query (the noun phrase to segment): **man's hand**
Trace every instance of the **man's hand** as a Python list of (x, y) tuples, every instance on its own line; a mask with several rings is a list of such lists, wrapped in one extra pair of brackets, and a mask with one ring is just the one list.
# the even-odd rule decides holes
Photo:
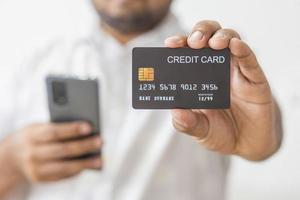
[(83, 155), (94, 152), (100, 149), (101, 143), (99, 136), (88, 137), (83, 139), (73, 140), (69, 140), (75, 138), (87, 136), (91, 133), (92, 129), (90, 125), (84, 122), (71, 122), (73, 123), (45, 124), (41, 124), (31, 125), (21, 130), (10, 139), (11, 147), (8, 151), (15, 161), (15, 165), (24, 177), (31, 182), (41, 182), (54, 181), (75, 175), (86, 169), (96, 169), (101, 167), (101, 162), (100, 157), (84, 159), (85, 160), (73, 160), (68, 158), (70, 158)]
[(209, 47), (217, 50), (229, 48), (231, 52), (231, 105), (230, 109), (224, 110), (188, 110), (178, 109), (172, 110), (173, 122), (175, 128), (180, 131), (188, 134), (197, 138), (200, 143), (207, 148), (225, 154), (231, 154), (238, 155), (250, 160), (262, 160), (273, 154), (280, 146), (282, 136), (282, 132), (280, 112), (274, 100), (267, 80), (253, 52), (246, 43), (241, 40), (239, 34), (235, 31), (231, 29), (222, 29), (219, 23), (214, 21), (201, 21), (195, 25), (192, 32), (188, 37), (184, 36), (176, 36), (170, 37), (165, 40), (165, 45), (170, 48), (188, 47), (198, 49)]

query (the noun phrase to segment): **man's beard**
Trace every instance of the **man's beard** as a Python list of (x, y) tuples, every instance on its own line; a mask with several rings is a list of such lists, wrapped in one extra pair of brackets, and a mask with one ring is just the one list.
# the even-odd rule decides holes
[(152, 29), (156, 26), (162, 21), (169, 11), (170, 5), (169, 3), (168, 5), (160, 8), (160, 10), (153, 11), (147, 10), (143, 10), (139, 12), (133, 12), (129, 14), (126, 16), (115, 17), (110, 15), (110, 14), (103, 10), (99, 10), (98, 13), (100, 16), (103, 23), (105, 23), (111, 27), (122, 33), (126, 34), (131, 33), (140, 33), (145, 32)]

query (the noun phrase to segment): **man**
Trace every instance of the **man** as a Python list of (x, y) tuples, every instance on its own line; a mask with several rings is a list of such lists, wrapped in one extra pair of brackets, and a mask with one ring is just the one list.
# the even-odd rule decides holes
[[(238, 33), (230, 29), (223, 29), (219, 23), (214, 21), (202, 21), (196, 24), (188, 37), (181, 28), (176, 19), (169, 11), (171, 0), (93, 0), (94, 5), (101, 18), (101, 27), (94, 30), (90, 37), (67, 41), (59, 41), (40, 51), (34, 57), (25, 67), (18, 69), (14, 78), (5, 90), (9, 92), (2, 100), (0, 128), (2, 140), (0, 147), (0, 197), (11, 196), (15, 199), (33, 200), (38, 199), (56, 200), (61, 199), (88, 199), (147, 200), (154, 199), (219, 200), (224, 198), (228, 160), (225, 155), (237, 155), (249, 160), (257, 161), (265, 159), (273, 154), (279, 148), (282, 136), (280, 112), (273, 98), (267, 81), (253, 53), (246, 43), (240, 40)], [(162, 46), (164, 41), (166, 46), (171, 48), (184, 47), (199, 49), (206, 47), (217, 49), (229, 48), (232, 54), (231, 69), (231, 108), (227, 110), (173, 110), (171, 114), (167, 111), (138, 111), (132, 109), (130, 97), (131, 51), (134, 46)], [(102, 122), (101, 138), (95, 137), (76, 141), (66, 142), (63, 140), (89, 134), (92, 128), (86, 122), (78, 122), (57, 124), (49, 123), (44, 82), (47, 75), (52, 73), (85, 77), (98, 77), (101, 85), (100, 93)], [(102, 157), (83, 160), (65, 160), (67, 158), (92, 152), (100, 148), (104, 151)], [(23, 190), (22, 197), (15, 197), (16, 190)]]

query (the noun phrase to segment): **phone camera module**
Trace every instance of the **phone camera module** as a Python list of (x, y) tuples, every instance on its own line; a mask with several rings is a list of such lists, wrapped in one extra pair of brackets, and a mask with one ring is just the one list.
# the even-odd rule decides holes
[(64, 82), (58, 81), (54, 81), (52, 84), (53, 95), (53, 99), (54, 103), (58, 104), (59, 105), (64, 105), (68, 103), (67, 93), (66, 88), (66, 84)]

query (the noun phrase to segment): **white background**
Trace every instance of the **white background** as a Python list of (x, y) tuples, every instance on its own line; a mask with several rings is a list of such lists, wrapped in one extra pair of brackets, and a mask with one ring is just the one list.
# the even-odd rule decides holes
[[(226, 27), (233, 28), (240, 32), (244, 40), (248, 42), (255, 51), (269, 79), (275, 94), (282, 108), (285, 131), (284, 141), (281, 150), (273, 157), (265, 162), (253, 163), (236, 158), (234, 158), (231, 170), (228, 192), (228, 200), (280, 200), (284, 199), (293, 200), (300, 200), (300, 93), (300, 0), (202, 0), (176, 0), (174, 6), (174, 10), (186, 28), (190, 29), (195, 22), (202, 19), (216, 19)], [(95, 17), (90, 10), (86, 0), (0, 0), (0, 77), (10, 72), (12, 66), (21, 63), (37, 47), (56, 38), (59, 34), (70, 37), (85, 33), (95, 22)]]

